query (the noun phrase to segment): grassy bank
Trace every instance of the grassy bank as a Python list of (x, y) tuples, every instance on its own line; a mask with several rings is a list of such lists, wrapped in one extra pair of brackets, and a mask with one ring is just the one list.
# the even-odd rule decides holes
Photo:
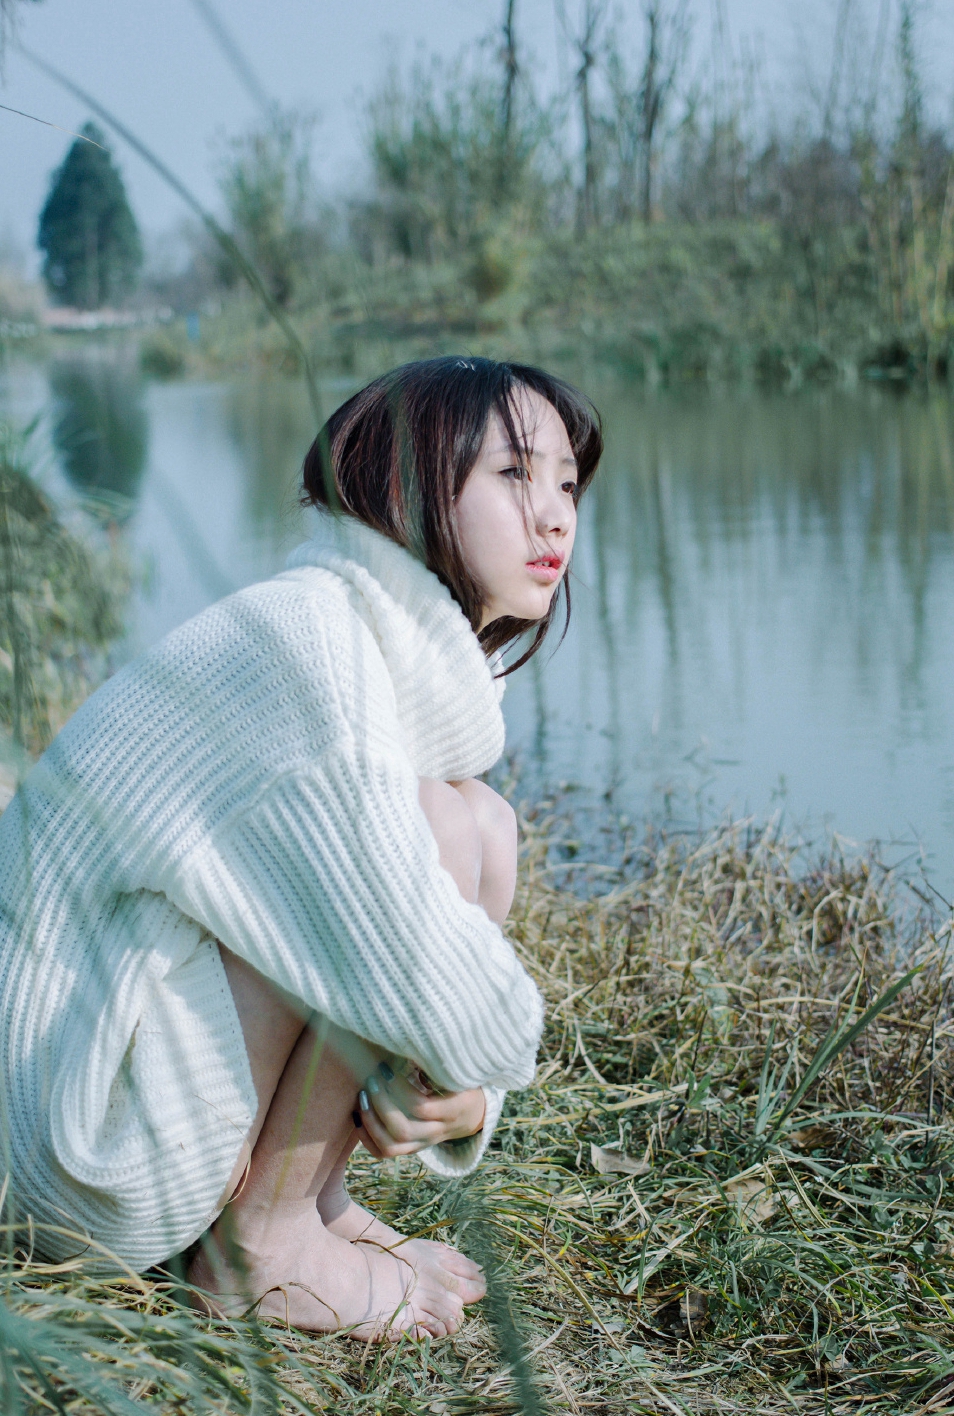
[[(492, 1297), (452, 1341), (368, 1352), (342, 1338), (307, 1338), (280, 1328), (215, 1325), (182, 1312), (159, 1275), (98, 1286), (76, 1267), (51, 1273), (18, 1255), (3, 1269), (7, 1410), (17, 1389), (29, 1410), (293, 1410), (295, 1405), (349, 1413), (632, 1412), (942, 1412), (954, 1410), (954, 1206), (947, 1192), (954, 1162), (954, 1130), (948, 1112), (954, 1081), (946, 960), (951, 926), (904, 913), (888, 879), (872, 862), (799, 857), (778, 837), (745, 824), (722, 827), (700, 841), (647, 838), (620, 873), (560, 864), (553, 821), (531, 820), (512, 931), (548, 1000), (548, 1022), (536, 1087), (511, 1099), (494, 1147), (475, 1179), (455, 1186), (438, 1185), (413, 1164), (355, 1163), (353, 1189), (388, 1218), (415, 1232), (448, 1233), (492, 1266)], [(914, 966), (921, 969), (860, 1032), (851, 1027)], [(828, 1064), (812, 1068), (828, 1038)]]
[[(546, 234), (515, 231), (504, 222), (499, 233), (477, 245), (424, 262), (395, 256), (372, 264), (350, 249), (319, 250), (304, 270), (286, 311), (317, 371), (368, 378), (406, 359), (460, 351), (545, 363), (595, 359), (647, 380), (739, 379), (784, 385), (809, 380), (885, 379), (900, 382), (949, 377), (954, 323), (946, 312), (936, 325), (923, 326), (915, 309), (886, 307), (878, 263), (864, 230), (849, 225), (808, 246), (771, 218), (727, 220), (634, 222), (582, 232), (564, 226)], [(237, 287), (204, 293), (200, 305), (138, 335), (144, 373), (158, 379), (221, 377), (257, 368), (300, 376), (300, 358), (254, 294)], [(0, 356), (46, 359), (74, 348), (83, 335), (23, 334), (27, 327), (0, 319)]]
[[(923, 7), (911, 0), (883, 7), (876, 25), (847, 3), (834, 6), (825, 68), (805, 77), (805, 94), (783, 120), (757, 92), (767, 79), (754, 56), (734, 43), (716, 9), (709, 34), (699, 33), (683, 0), (656, 0), (619, 15), (605, 0), (588, 0), (575, 20), (558, 6), (558, 47), (570, 61), (557, 86), (543, 93), (520, 6), (505, 0), (502, 23), (451, 61), (435, 54), (381, 75), (362, 114), (363, 155), (347, 188), (329, 189), (315, 175), (317, 117), (273, 102), (253, 128), (222, 140), (215, 163), (219, 199), (207, 211), (146, 147), (88, 97), (101, 119), (173, 188), (195, 218), (176, 264), (157, 257), (137, 297), (143, 308), (176, 310), (179, 319), (143, 338), (142, 363), (153, 376), (208, 375), (260, 363), (297, 373), (304, 349), (317, 366), (362, 376), (409, 357), (461, 349), (537, 359), (595, 355), (651, 379), (751, 377), (785, 383), (808, 378), (947, 378), (954, 339), (954, 147), (945, 108), (927, 77)], [(0, 349), (42, 345), (35, 297), (19, 278), (0, 272)]]
[[(560, 40), (574, 58), (562, 89), (545, 101), (535, 90), (510, 2), (503, 27), (450, 65), (437, 59), (390, 71), (366, 107), (364, 176), (350, 194), (321, 192), (311, 170), (312, 128), (306, 115), (282, 111), (232, 142), (219, 172), (223, 218), (233, 243), (255, 266), (271, 298), (295, 319), (317, 361), (362, 374), (411, 355), (461, 349), (547, 359), (567, 351), (607, 358), (649, 378), (750, 377), (776, 381), (842, 377), (947, 377), (954, 333), (954, 155), (949, 127), (931, 110), (921, 56), (923, 16), (912, 0), (900, 0), (888, 29), (884, 7), (878, 35), (840, 5), (829, 72), (815, 75), (816, 97), (782, 124), (754, 97), (756, 73), (716, 21), (701, 73), (687, 67), (690, 22), (684, 5), (657, 0), (623, 20), (602, 0), (591, 0), (579, 30), (563, 15)], [(238, 270), (223, 246), (197, 240), (189, 268), (165, 280), (161, 298), (184, 313), (206, 308), (208, 329), (187, 348), (183, 329), (144, 351), (156, 371), (199, 364), (227, 368), (252, 356), (285, 365), (285, 349), (238, 294)]]
[[(897, 380), (946, 376), (952, 335), (946, 324), (928, 337), (916, 321), (894, 321), (879, 304), (877, 268), (860, 231), (841, 231), (821, 275), (811, 256), (772, 221), (723, 221), (706, 223), (638, 223), (577, 234), (570, 229), (531, 239), (504, 235), (494, 248), (493, 283), (478, 257), (468, 253), (430, 264), (396, 261), (374, 268), (345, 253), (324, 257), (289, 312), (318, 367), (366, 377), (404, 359), (458, 351), (536, 360), (595, 357), (648, 379), (744, 378), (783, 384), (808, 379), (885, 378)], [(255, 301), (235, 290), (190, 326), (185, 319), (143, 337), (143, 367), (158, 377), (228, 373), (255, 363), (295, 374), (299, 367), (286, 342)]]

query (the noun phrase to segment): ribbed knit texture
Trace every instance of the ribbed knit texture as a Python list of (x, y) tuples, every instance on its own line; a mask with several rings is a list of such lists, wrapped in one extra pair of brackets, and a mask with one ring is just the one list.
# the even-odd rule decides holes
[[(415, 1062), (442, 1087), (487, 1089), (487, 1117), (481, 1137), (424, 1151), (423, 1160), (444, 1176), (463, 1173), (475, 1165), (499, 1114), (503, 1088), (530, 1083), (542, 1018), (540, 997), (501, 932), (479, 907), (467, 904), (439, 863), (436, 844), (417, 800), (418, 776), (457, 780), (485, 772), (503, 750), (499, 687), (470, 627), (444, 586), (411, 555), (356, 521), (320, 516), (315, 538), (296, 553), (287, 572), (212, 606), (116, 675), (79, 710), (32, 772), (0, 820), (0, 1060), (11, 1185), (21, 1216), (80, 1232), (139, 1270), (168, 1258), (196, 1238), (213, 1218), (257, 1105), (247, 1055), (215, 939), (334, 1023)], [(37, 1248), (57, 1260), (77, 1250), (73, 1237), (45, 1233)]]

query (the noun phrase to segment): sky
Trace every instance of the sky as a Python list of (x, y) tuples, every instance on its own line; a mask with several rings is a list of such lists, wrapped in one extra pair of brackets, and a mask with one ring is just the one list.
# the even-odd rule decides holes
[[(393, 62), (406, 65), (418, 54), (435, 53), (448, 61), (500, 25), (502, 0), (200, 0), (43, 0), (20, 7), (19, 40), (109, 108), (167, 163), (204, 204), (217, 205), (216, 162), (227, 137), (247, 129), (259, 116), (255, 101), (226, 60), (202, 16), (202, 4), (214, 4), (263, 89), (280, 103), (317, 113), (315, 170), (327, 190), (361, 185), (364, 107)], [(845, 0), (689, 0), (694, 8), (694, 45), (689, 65), (702, 77), (711, 59), (713, 18), (721, 7), (732, 48), (759, 54), (762, 102), (778, 113), (805, 105), (813, 77), (827, 73), (837, 4)], [(0, 246), (32, 252), (37, 219), (52, 173), (71, 142), (69, 134), (0, 109)], [(579, 0), (518, 0), (517, 17), (527, 72), (545, 94), (569, 75), (569, 63), (557, 16), (562, 8), (571, 18)], [(32, 67), (22, 53), (9, 48), (0, 85), (0, 102), (74, 132), (91, 116), (86, 105)], [(920, 41), (932, 104), (939, 118), (949, 119), (954, 49), (954, 0), (919, 0)], [(147, 237), (173, 231), (186, 214), (182, 204), (138, 156), (113, 139), (135, 213)], [(882, 5), (890, 6), (892, 26), (898, 0), (848, 0), (859, 24), (874, 33)], [(638, 0), (617, 0), (622, 20), (639, 14)]]

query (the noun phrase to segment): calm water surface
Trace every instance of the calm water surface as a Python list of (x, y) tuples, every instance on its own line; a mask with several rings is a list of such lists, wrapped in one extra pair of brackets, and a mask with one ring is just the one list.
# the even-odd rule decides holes
[[(652, 391), (604, 377), (583, 380), (605, 415), (609, 445), (605, 464), (582, 510), (573, 586), (575, 618), (563, 647), (511, 678), (505, 701), (510, 743), (528, 793), (561, 786), (608, 798), (619, 813), (783, 813), (793, 827), (885, 842), (893, 859), (921, 852), (932, 881), (949, 896), (954, 889), (954, 403), (945, 392), (899, 394), (874, 387), (769, 393), (737, 388)], [(147, 645), (215, 598), (278, 569), (302, 533), (295, 472), (313, 429), (302, 390), (286, 381), (221, 384), (142, 384), (120, 352), (78, 348), (55, 358), (47, 369), (0, 371), (0, 411), (23, 422), (42, 414), (37, 439), (49, 484), (60, 496), (94, 496), (127, 536), (142, 580), (131, 609), (128, 652)], [(351, 390), (343, 383), (324, 388), (329, 408)]]

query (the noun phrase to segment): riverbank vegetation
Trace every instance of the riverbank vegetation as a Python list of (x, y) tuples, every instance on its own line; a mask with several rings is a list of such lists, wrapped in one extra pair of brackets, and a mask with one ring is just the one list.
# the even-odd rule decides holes
[(29, 437), (0, 422), (0, 810), (5, 806), (20, 774), (109, 670), (108, 650), (122, 633), (124, 608), (129, 589), (128, 569), (120, 547), (79, 512), (68, 522), (39, 485)]
[(307, 1337), (276, 1324), (213, 1323), (189, 1313), (171, 1275), (95, 1277), (86, 1254), (52, 1271), (9, 1240), (1, 1270), (4, 1410), (129, 1413), (140, 1410), (414, 1413), (671, 1412), (940, 1413), (954, 1409), (954, 1346), (951, 1341), (954, 1210), (948, 1192), (954, 1161), (954, 1054), (948, 1013), (950, 920), (911, 908), (875, 861), (796, 851), (774, 831), (739, 822), (691, 839), (654, 834), (626, 843), (619, 869), (586, 864), (560, 823), (539, 812), (525, 821), (526, 848), (511, 933), (549, 1003), (536, 1087), (511, 1098), (494, 1147), (474, 1179), (448, 1187), (435, 1182), (414, 1162), (353, 1164), (353, 1191), (407, 1231), (450, 1235), (489, 1267), (492, 1294), (453, 1340), (367, 1351), (341, 1337)]
[[(231, 234), (262, 273), (275, 300), (291, 313), (318, 362), (364, 373), (400, 356), (462, 347), (547, 358), (584, 348), (651, 378), (741, 375), (778, 380), (860, 374), (897, 378), (947, 373), (954, 327), (954, 156), (948, 131), (928, 117), (913, 0), (883, 7), (876, 31), (865, 31), (855, 7), (838, 4), (831, 65), (798, 115), (783, 123), (760, 88), (758, 67), (743, 61), (717, 26), (703, 66), (694, 65), (688, 11), (678, 0), (655, 0), (643, 6), (638, 29), (615, 26), (606, 0), (585, 0), (575, 21), (564, 12), (560, 38), (574, 77), (544, 105), (536, 96), (519, 34), (519, 5), (509, 0), (502, 30), (450, 70), (420, 59), (408, 72), (393, 71), (367, 109), (365, 185), (335, 200), (320, 196), (311, 169), (312, 123), (276, 108), (262, 126), (234, 141), (221, 156), (221, 190)], [(253, 357), (287, 368), (297, 361), (218, 250), (197, 235), (189, 269), (158, 284), (158, 295), (191, 317), (145, 341), (145, 365), (160, 375), (197, 367), (227, 368)]]
[[(235, 249), (256, 268), (280, 318), (291, 319), (315, 365), (365, 376), (400, 358), (461, 348), (545, 360), (588, 352), (647, 378), (742, 377), (785, 382), (863, 376), (902, 380), (948, 375), (954, 319), (954, 150), (949, 129), (928, 100), (916, 0), (881, 4), (873, 27), (849, 0), (837, 3), (827, 72), (806, 75), (802, 105), (779, 111), (756, 61), (734, 46), (718, 13), (711, 36), (692, 26), (686, 0), (648, 0), (623, 24), (605, 0), (558, 8), (558, 41), (567, 77), (543, 99), (531, 47), (522, 34), (520, 0), (505, 0), (502, 26), (452, 65), (424, 58), (389, 73), (364, 114), (364, 158), (348, 191), (322, 190), (312, 164), (322, 130), (313, 116), (269, 105), (258, 126), (223, 143), (217, 160), (224, 232), (199, 224), (186, 235), (192, 252), (183, 267), (153, 267), (138, 297), (144, 311), (171, 310), (178, 317), (143, 337), (142, 366), (156, 378), (227, 371), (256, 362), (298, 373), (303, 357), (244, 284)], [(0, 279), (0, 346), (26, 347), (37, 327), (23, 318), (24, 296)]]

